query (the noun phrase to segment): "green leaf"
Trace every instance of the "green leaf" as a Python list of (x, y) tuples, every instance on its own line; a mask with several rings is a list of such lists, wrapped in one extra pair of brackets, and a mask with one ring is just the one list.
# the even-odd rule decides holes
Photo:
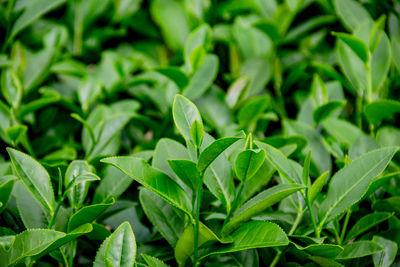
[(218, 71), (219, 63), (219, 59), (216, 55), (212, 54), (207, 54), (204, 59), (202, 64), (195, 72), (191, 78), (189, 83), (183, 91), (183, 95), (189, 99), (194, 100), (203, 95), (206, 90), (212, 85), (217, 75)]
[[(189, 257), (193, 255), (194, 249), (194, 224), (189, 224), (185, 229), (183, 233), (176, 244), (175, 251), (175, 258), (178, 264), (182, 266)], [(217, 236), (206, 226), (200, 222), (199, 227), (198, 247), (201, 248), (205, 243), (209, 244), (215, 242), (219, 240)]]
[(122, 195), (129, 186), (133, 181), (130, 177), (115, 167), (110, 165), (106, 169), (105, 174), (104, 172), (103, 177), (97, 187), (93, 199), (93, 204), (107, 202), (112, 198), (118, 199), (119, 196)]
[(381, 123), (383, 119), (389, 118), (395, 114), (400, 112), (400, 103), (399, 101), (391, 100), (378, 100), (368, 104), (365, 108), (364, 114), (369, 122), (375, 125), (377, 125)]
[(331, 258), (333, 259), (337, 257), (343, 250), (342, 246), (331, 244), (312, 244), (302, 248), (296, 244), (297, 249), (303, 250), (309, 253), (314, 256), (324, 257), (327, 258)]
[(354, 0), (334, 0), (335, 8), (337, 14), (342, 21), (344, 25), (349, 31), (353, 31), (359, 24), (365, 21), (372, 21), (372, 19), (369, 14), (367, 10), (358, 2)]
[(391, 41), (392, 59), (393, 60), (395, 67), (396, 65), (397, 70), (400, 70), (400, 53), (399, 55), (400, 49), (400, 39), (395, 37), (391, 37)]
[(129, 267), (133, 266), (135, 262), (136, 252), (136, 244), (135, 237), (129, 222), (125, 222), (120, 225), (110, 237), (107, 243), (105, 254), (105, 261), (107, 266), (121, 266)]
[[(69, 186), (69, 191), (67, 195), (70, 204), (72, 208), (79, 209), (84, 201), (88, 192), (90, 183), (88, 182), (95, 180), (100, 180), (99, 178), (93, 175), (90, 175), (90, 172), (93, 168), (86, 161), (82, 160), (75, 160), (70, 163), (66, 171), (65, 176), (64, 183), (65, 187)], [(86, 177), (89, 175), (91, 177)]]
[(232, 234), (233, 243), (229, 245), (215, 247), (211, 247), (206, 254), (201, 257), (201, 259), (211, 255), (228, 253), (254, 248), (260, 248), (280, 246), (284, 246), (288, 245), (289, 241), (286, 235), (282, 229), (277, 225), (273, 223), (265, 221), (253, 221), (243, 225), (237, 230)]
[(184, 185), (181, 181), (175, 174), (168, 163), (168, 160), (183, 159), (190, 160), (190, 156), (188, 150), (180, 143), (174, 140), (167, 138), (161, 138), (157, 143), (155, 148), (153, 157), (152, 162), (152, 167), (160, 170), (172, 178), (181, 185)]
[(330, 101), (316, 108), (313, 113), (313, 118), (315, 123), (317, 124), (328, 118), (336, 111), (342, 109), (345, 105), (345, 101)]
[(311, 88), (311, 94), (314, 105), (318, 107), (319, 106), (326, 104), (328, 100), (328, 94), (327, 89), (324, 82), (323, 81), (319, 76), (320, 75), (315, 74), (313, 77), (313, 80)]
[(313, 183), (310, 188), (308, 192), (308, 197), (311, 204), (313, 203), (313, 202), (317, 197), (320, 193), (323, 187), (326, 183), (328, 179), (329, 171), (327, 171), (319, 176)]
[(150, 267), (168, 267), (168, 265), (164, 263), (164, 262), (157, 258), (149, 255), (145, 254), (142, 253), (141, 255), (145, 261), (148, 265)]
[(109, 157), (111, 158), (102, 159), (101, 162), (110, 164), (116, 167), (135, 180), (164, 199), (165, 200), (172, 205), (180, 209), (191, 216), (191, 203), (188, 195), (178, 184), (165, 174), (153, 168), (143, 159), (132, 157)]
[(259, 146), (266, 151), (266, 157), (278, 171), (282, 177), (283, 178), (290, 183), (296, 183), (301, 184), (302, 182), (302, 177), (300, 177), (290, 162), (284, 154), (279, 150), (267, 144), (257, 142), (257, 145), (261, 145)]
[(75, 231), (68, 234), (65, 233), (47, 229), (33, 229), (27, 230), (16, 236), (10, 248), (6, 252), (0, 248), (0, 263), (4, 266), (13, 265), (17, 263), (26, 257), (34, 256), (38, 258), (42, 256), (72, 240), (75, 239), (81, 235), (90, 232), (92, 229), (91, 225), (87, 224), (79, 228)]
[(202, 125), (202, 121), (200, 113), (195, 105), (189, 100), (185, 97), (181, 95), (176, 95), (174, 101), (172, 110), (173, 114), (173, 117), (175, 125), (187, 142), (191, 141), (190, 129), (193, 123), (197, 120)]
[(27, 229), (40, 228), (47, 228), (49, 222), (50, 216), (50, 212), (43, 207), (35, 198), (32, 194), (21, 181), (17, 182), (15, 187), (16, 203), (18, 210), (19, 214), (24, 225)]
[(255, 150), (247, 150), (240, 152), (237, 156), (235, 162), (235, 172), (239, 180), (244, 181), (251, 177), (256, 173), (263, 163), (265, 159), (265, 150), (253, 151)]
[(66, 1), (64, 0), (34, 0), (29, 2), (25, 9), (23, 13), (15, 22), (11, 30), (10, 37), (12, 38), (25, 28), (31, 24), (36, 20), (45, 14), (54, 9), (58, 7)]
[(203, 124), (195, 120), (191, 126), (190, 129), (191, 140), (192, 140), (195, 146), (195, 147), (200, 148), (203, 140)]
[(176, 159), (178, 160), (168, 160), (169, 165), (174, 172), (193, 192), (197, 192), (198, 183), (201, 179), (197, 169), (197, 166), (195, 162), (188, 160), (181, 159), (183, 160)]
[(318, 256), (311, 256), (307, 258), (318, 264), (322, 267), (342, 267), (345, 266), (331, 259)]
[(132, 118), (132, 114), (126, 113), (118, 113), (107, 117), (98, 124), (93, 131), (96, 141), (96, 143), (89, 142), (87, 146), (85, 146), (85, 151), (87, 154), (86, 158), (90, 161), (99, 156), (104, 155), (104, 151), (106, 151), (106, 147), (113, 141), (115, 137), (121, 133), (121, 131), (125, 126)]
[(359, 201), (366, 192), (371, 181), (384, 171), (394, 155), (398, 151), (398, 147), (386, 147), (369, 152), (357, 158), (348, 165), (336, 173), (331, 179), (327, 195), (319, 210), (319, 216), (321, 224), (325, 222), (326, 223), (335, 218)]
[(348, 232), (346, 236), (345, 242), (346, 242), (356, 237), (370, 229), (383, 222), (384, 221), (389, 219), (393, 214), (392, 214), (385, 212), (375, 212), (377, 213), (372, 213), (368, 214), (357, 221), (354, 225)]
[(251, 219), (253, 216), (257, 215), (278, 202), (292, 194), (304, 188), (303, 186), (295, 184), (281, 184), (268, 189), (263, 191), (252, 198), (242, 205), (234, 214), (231, 220), (225, 225), (221, 231), (221, 236), (226, 236), (235, 229), (242, 223), (246, 221)]
[(385, 238), (378, 236), (373, 236), (373, 241), (379, 244), (383, 249), (383, 251), (375, 254), (374, 253), (373, 258), (374, 266), (379, 267), (388, 267), (392, 265), (392, 264), (395, 260), (397, 253), (398, 248), (397, 243)]
[(150, 8), (150, 12), (154, 20), (160, 27), (164, 38), (168, 46), (174, 50), (178, 50), (182, 48), (188, 35), (190, 31), (188, 18), (182, 5), (180, 2), (173, 0), (172, 1), (166, 0), (157, 0), (151, 2)]
[(346, 245), (343, 247), (344, 249), (337, 257), (336, 259), (341, 260), (351, 259), (363, 257), (370, 255), (376, 254), (377, 253), (383, 251), (383, 249), (378, 243), (371, 241), (358, 241)]
[(55, 203), (54, 198), (54, 194), (49, 175), (45, 169), (35, 159), (30, 156), (26, 154), (11, 148), (6, 148), (9, 154), (13, 165), (15, 170), (19, 177), (28, 189), (30, 191), (43, 207), (52, 212)]
[(353, 35), (345, 33), (341, 33), (335, 32), (332, 34), (337, 37), (351, 48), (353, 52), (355, 52), (360, 59), (366, 64), (369, 60), (369, 51), (368, 47), (365, 42), (361, 39)]
[(213, 162), (215, 160), (229, 147), (236, 142), (243, 138), (237, 137), (225, 137), (227, 138), (222, 138), (217, 140), (213, 142), (202, 151), (199, 157), (197, 167), (199, 171), (200, 174), (204, 173), (205, 171)]
[(161, 68), (157, 68), (154, 70), (162, 74), (171, 80), (182, 90), (188, 85), (189, 81), (189, 79), (183, 71), (176, 67), (159, 67)]
[(312, 163), (311, 167), (315, 164), (320, 174), (326, 171), (331, 171), (331, 156), (325, 148), (322, 141), (322, 137), (320, 133), (314, 129), (309, 125), (306, 124), (299, 121), (284, 120), (283, 124), (284, 126), (284, 136), (302, 136), (307, 139), (308, 143), (305, 149), (307, 150), (311, 150), (311, 155)]
[(140, 188), (139, 197), (141, 205), (145, 214), (150, 221), (171, 246), (174, 247), (179, 238), (182, 234), (185, 228), (185, 216), (183, 212), (175, 208), (167, 202), (149, 190), (145, 188)]
[(184, 50), (185, 63), (188, 65), (191, 72), (197, 69), (204, 60), (206, 53), (207, 48), (211, 45), (212, 35), (212, 30), (208, 24), (202, 24), (195, 29), (191, 32), (186, 40)]
[(246, 127), (251, 125), (252, 124), (257, 122), (257, 121), (267, 108), (271, 105), (270, 102), (270, 97), (267, 95), (261, 95), (263, 96), (259, 96), (252, 98), (246, 102), (243, 106), (239, 111), (237, 118), (239, 123), (241, 127)]
[(10, 198), (11, 194), (13, 190), (14, 186), (15, 183), (18, 178), (16, 176), (12, 175), (6, 175), (1, 177), (0, 178), (0, 201), (3, 205), (4, 206), (0, 207), (0, 214), (6, 206), (7, 203)]
[(3, 95), (9, 104), (11, 106), (16, 109), (18, 108), (22, 98), (23, 94), (23, 90), (22, 85), (15, 71), (10, 70), (6, 69), (8, 70), (3, 70), (1, 76), (1, 87)]
[(82, 208), (72, 215), (68, 223), (68, 232), (70, 232), (82, 225), (88, 223), (92, 223), (97, 218), (106, 210), (115, 203), (115, 199), (110, 199), (112, 200), (106, 203), (97, 204), (86, 206)]
[(359, 128), (347, 121), (342, 119), (333, 118), (329, 118), (322, 122), (322, 124), (326, 131), (340, 142), (344, 144), (348, 147), (354, 143), (363, 133)]

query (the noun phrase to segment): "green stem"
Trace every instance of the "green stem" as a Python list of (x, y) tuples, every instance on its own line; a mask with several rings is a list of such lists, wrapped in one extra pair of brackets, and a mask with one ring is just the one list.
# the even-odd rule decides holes
[(203, 189), (204, 172), (199, 176), (201, 177), (198, 186), (196, 197), (196, 201), (195, 218), (194, 240), (194, 258), (193, 262), (195, 267), (198, 265), (198, 250), (199, 230), (199, 223), (200, 211)]
[(363, 96), (362, 92), (358, 93), (357, 92), (356, 107), (356, 116), (357, 124), (360, 129), (362, 129), (362, 122), (363, 104)]
[(308, 197), (305, 198), (307, 206), (307, 207), (309, 211), (313, 226), (314, 230), (314, 232), (317, 238), (320, 238), (320, 234), (317, 228), (317, 226), (314, 215), (313, 214), (312, 206), (310, 202)]
[(282, 253), (282, 250), (278, 250), (273, 260), (270, 265), (270, 267), (275, 267), (279, 260)]
[(57, 203), (56, 207), (52, 216), (49, 223), (48, 228), (49, 229), (51, 229), (54, 224), (55, 220), (56, 217), (59, 210), (61, 206), (62, 200), (61, 202), (61, 198)]
[(344, 239), (346, 231), (350, 217), (352, 212), (351, 213), (351, 209), (348, 209), (342, 229), (339, 241), (340, 241), (339, 244), (340, 245)]
[[(288, 235), (292, 235), (301, 221), (302, 218), (304, 214), (304, 211), (300, 211), (297, 216), (294, 223), (289, 231)], [(274, 267), (279, 262), (281, 254), (282, 254), (282, 250), (278, 250), (275, 256), (270, 265), (270, 267)]]
[(226, 217), (223, 225), (225, 225), (229, 220), (232, 214), (236, 209), (237, 204), (238, 206), (240, 196), (243, 190), (244, 186), (244, 181), (241, 181), (238, 192), (235, 198), (232, 203), (231, 207)]
[(294, 223), (289, 231), (288, 235), (292, 235), (296, 229), (298, 225), (301, 221), (303, 217), (304, 213), (304, 211), (300, 211), (302, 212), (299, 212)]
[[(373, 99), (372, 84), (372, 80), (371, 65), (371, 61), (370, 59), (366, 65), (367, 86), (367, 103), (371, 103)], [(369, 128), (371, 137), (374, 138), (374, 125), (371, 123), (369, 123)]]

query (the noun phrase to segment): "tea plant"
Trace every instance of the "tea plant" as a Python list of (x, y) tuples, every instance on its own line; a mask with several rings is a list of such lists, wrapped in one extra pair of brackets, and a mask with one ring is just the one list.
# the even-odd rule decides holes
[(400, 226), (399, 154), (400, 140), (399, 120), (400, 14), (398, 1), (316, 0), (191, 1), (167, 0), (0, 0), (1, 35), (0, 74), (0, 141), (3, 148), (0, 159), (0, 266), (367, 266), (395, 266), (399, 264)]

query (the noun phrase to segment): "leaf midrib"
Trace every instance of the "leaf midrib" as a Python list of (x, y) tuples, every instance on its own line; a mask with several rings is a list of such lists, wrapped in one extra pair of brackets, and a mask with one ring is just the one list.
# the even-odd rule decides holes
[(335, 202), (333, 206), (332, 204), (321, 221), (323, 222), (328, 218), (331, 211), (345, 198), (354, 187), (357, 187), (360, 182), (370, 173), (375, 170), (376, 166), (377, 166), (383, 162), (388, 157), (386, 156), (377, 163), (357, 181), (345, 191), (346, 192), (339, 197), (338, 201)]

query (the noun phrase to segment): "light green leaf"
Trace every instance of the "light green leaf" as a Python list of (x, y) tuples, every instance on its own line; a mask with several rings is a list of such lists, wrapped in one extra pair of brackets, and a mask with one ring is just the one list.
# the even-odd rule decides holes
[(226, 236), (235, 229), (242, 223), (250, 219), (255, 216), (264, 211), (269, 207), (277, 203), (283, 199), (296, 192), (304, 188), (303, 186), (295, 184), (281, 184), (268, 189), (263, 191), (252, 198), (242, 205), (234, 214), (231, 220), (225, 225), (221, 231), (221, 236)]
[(200, 148), (203, 140), (203, 124), (195, 120), (191, 126), (190, 129), (191, 140), (192, 140), (195, 146), (195, 147)]
[(65, 0), (31, 0), (25, 9), (23, 13), (15, 22), (11, 30), (10, 38), (13, 37), (36, 20), (45, 14), (52, 10), (56, 8), (65, 2)]
[(334, 112), (343, 108), (345, 104), (345, 101), (330, 101), (318, 107), (314, 110), (313, 115), (314, 122), (318, 124), (319, 123), (331, 116)]
[(337, 14), (342, 21), (344, 25), (349, 31), (353, 31), (359, 24), (365, 21), (372, 21), (372, 19), (367, 10), (358, 2), (354, 0), (335, 0), (334, 3), (335, 5), (335, 9)]
[(200, 113), (195, 105), (189, 100), (185, 97), (181, 95), (176, 95), (174, 101), (172, 109), (174, 122), (176, 127), (182, 135), (188, 143), (191, 139), (190, 132), (191, 127), (195, 120), (202, 124), (202, 121)]
[(16, 109), (18, 108), (22, 98), (23, 94), (23, 90), (21, 82), (18, 77), (16, 72), (8, 69), (7, 70), (3, 70), (1, 76), (1, 88), (4, 98), (8, 101), (9, 105)]
[(172, 205), (182, 210), (190, 216), (192, 207), (188, 194), (173, 180), (165, 174), (153, 168), (143, 159), (132, 157), (109, 157), (111, 158), (102, 159), (101, 162), (113, 165), (138, 182), (161, 197)]
[(173, 248), (182, 234), (185, 227), (185, 216), (183, 212), (175, 208), (167, 202), (149, 190), (145, 188), (141, 188), (139, 194), (140, 203), (143, 208), (143, 210), (147, 217), (160, 233), (167, 241)]
[(225, 137), (227, 138), (222, 138), (217, 140), (213, 142), (202, 151), (199, 157), (197, 167), (200, 173), (204, 173), (204, 172), (210, 165), (215, 160), (229, 147), (237, 141), (241, 139), (243, 139), (239, 137)]
[(385, 238), (378, 236), (373, 236), (373, 241), (379, 244), (383, 249), (383, 251), (375, 254), (374, 253), (373, 258), (374, 266), (377, 267), (390, 267), (395, 260), (397, 254), (397, 250), (398, 248), (397, 243)]
[(378, 243), (371, 241), (358, 241), (346, 245), (343, 247), (344, 249), (337, 257), (336, 259), (341, 260), (351, 259), (363, 257), (370, 255), (376, 254), (377, 253), (383, 251), (383, 249)]
[(265, 159), (265, 150), (253, 151), (255, 150), (247, 150), (240, 152), (237, 156), (235, 162), (235, 172), (239, 180), (244, 181), (251, 177), (256, 173), (263, 163)]
[(11, 148), (6, 148), (9, 154), (15, 170), (22, 181), (28, 189), (34, 196), (39, 202), (42, 206), (51, 212), (53, 211), (54, 203), (54, 194), (49, 174), (47, 172), (35, 159), (30, 156), (26, 154)]
[(65, 176), (64, 183), (65, 187), (69, 186), (69, 191), (67, 195), (70, 204), (72, 208), (79, 209), (84, 201), (88, 192), (90, 183), (88, 182), (95, 180), (101, 180), (97, 177), (86, 177), (90, 175), (90, 171), (94, 168), (85, 161), (83, 160), (75, 160), (70, 163), (66, 171)]
[(174, 172), (182, 181), (184, 183), (195, 192), (197, 191), (198, 184), (200, 180), (200, 177), (198, 172), (196, 163), (192, 161), (188, 160), (183, 160), (178, 159), (176, 160), (168, 160), (168, 162), (171, 168)]
[(120, 225), (110, 237), (107, 243), (105, 253), (105, 261), (107, 266), (114, 266), (129, 267), (133, 266), (135, 262), (136, 252), (136, 244), (135, 237), (129, 222), (125, 222)]
[[(183, 265), (188, 258), (193, 255), (194, 249), (194, 224), (189, 224), (185, 229), (183, 233), (180, 237), (176, 245), (175, 250), (175, 258), (179, 265)], [(199, 227), (198, 247), (201, 248), (202, 245), (206, 243), (209, 244), (215, 242), (219, 240), (217, 236), (206, 226), (200, 222)]]
[(174, 50), (180, 50), (183, 46), (188, 35), (190, 31), (188, 18), (182, 5), (181, 2), (174, 0), (157, 0), (151, 2), (150, 8), (150, 12), (154, 20), (160, 27), (163, 35), (168, 46)]
[(159, 67), (161, 68), (157, 68), (154, 70), (162, 74), (171, 80), (182, 90), (188, 85), (189, 81), (189, 79), (183, 71), (176, 67)]
[(365, 111), (364, 112), (366, 117), (369, 122), (375, 125), (377, 125), (381, 123), (383, 119), (389, 118), (395, 114), (400, 112), (400, 102), (398, 101), (386, 99), (381, 99), (383, 100), (378, 100), (370, 103), (365, 107)]
[(338, 38), (351, 48), (354, 53), (356, 53), (359, 58), (365, 63), (367, 63), (369, 59), (369, 50), (367, 44), (361, 39), (353, 35), (345, 33), (339, 33), (335, 32), (332, 34), (338, 37)]
[(111, 199), (111, 201), (104, 203), (85, 206), (72, 215), (68, 223), (68, 232), (70, 232), (82, 225), (87, 223), (91, 223), (92, 222), (97, 218), (106, 210), (115, 203), (115, 199)]
[(225, 246), (211, 247), (206, 254), (201, 257), (202, 258), (212, 255), (229, 253), (248, 249), (280, 246), (284, 246), (288, 245), (289, 241), (284, 231), (277, 225), (273, 223), (265, 221), (253, 221), (243, 225), (237, 230), (232, 234), (233, 243)]
[(256, 142), (260, 147), (266, 151), (266, 157), (278, 171), (282, 177), (283, 178), (290, 183), (296, 183), (301, 184), (302, 182), (302, 177), (300, 177), (286, 156), (279, 150), (267, 144), (259, 142)]
[(145, 261), (148, 265), (150, 267), (168, 267), (168, 265), (164, 263), (164, 262), (157, 258), (149, 255), (145, 254), (142, 253), (141, 255)]
[(313, 202), (321, 191), (323, 187), (326, 183), (328, 179), (329, 171), (327, 171), (319, 176), (313, 183), (310, 188), (308, 192), (308, 197), (311, 204), (313, 203)]
[(218, 71), (219, 63), (219, 59), (216, 55), (212, 54), (207, 54), (204, 59), (202, 64), (195, 72), (191, 78), (189, 83), (183, 91), (183, 95), (189, 99), (194, 100), (204, 94), (204, 93), (213, 83), (217, 75)]
[(16, 236), (10, 248), (6, 252), (0, 247), (0, 262), (3, 266), (14, 265), (26, 257), (34, 256), (38, 258), (74, 239), (75, 239), (81, 235), (90, 232), (92, 228), (91, 224), (86, 224), (72, 232), (68, 234), (48, 229), (33, 229), (27, 230)]
[(351, 145), (360, 137), (363, 133), (359, 128), (347, 121), (342, 119), (334, 118), (330, 118), (322, 122), (322, 124), (326, 131), (340, 142), (344, 144), (349, 147)]
[(366, 192), (371, 181), (384, 171), (394, 155), (398, 151), (398, 147), (386, 147), (369, 152), (357, 158), (348, 165), (336, 173), (331, 179), (326, 199), (323, 202), (319, 210), (319, 216), (321, 224), (326, 223), (335, 218), (359, 201)]
[(32, 194), (21, 181), (16, 183), (15, 190), (16, 202), (19, 214), (24, 225), (27, 229), (38, 228), (47, 228), (49, 221), (50, 216), (50, 212), (43, 207), (35, 198)]
[(112, 198), (118, 199), (119, 196), (125, 192), (125, 191), (133, 181), (130, 177), (115, 167), (110, 165), (106, 169), (101, 180), (96, 189), (93, 200), (93, 204), (107, 202)]
[(345, 240), (346, 242), (356, 237), (370, 229), (383, 222), (384, 221), (389, 219), (393, 214), (392, 214), (385, 212), (377, 212), (373, 213), (370, 213), (358, 220), (348, 232)]

